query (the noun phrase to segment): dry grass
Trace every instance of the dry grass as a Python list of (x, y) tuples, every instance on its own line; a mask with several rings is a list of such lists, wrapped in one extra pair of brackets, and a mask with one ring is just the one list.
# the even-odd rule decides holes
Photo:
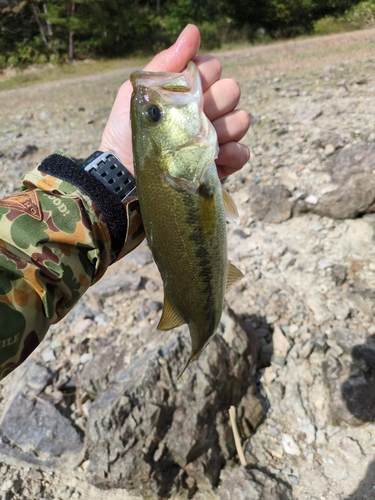
[(229, 73), (235, 68), (241, 74), (250, 71), (254, 77), (262, 75), (266, 71), (274, 75), (285, 74), (298, 70), (302, 71), (307, 70), (311, 71), (311, 67), (321, 68), (330, 65), (335, 65), (349, 60), (353, 62), (375, 58), (375, 29), (346, 33), (292, 40), (270, 45), (251, 47), (243, 50), (221, 53), (217, 53), (223, 63), (225, 73)]
[(139, 58), (135, 59), (91, 60), (82, 61), (60, 65), (54, 65), (50, 64), (42, 65), (33, 65), (23, 70), (11, 68), (0, 73), (0, 90), (27, 86), (35, 84), (55, 81), (63, 79), (78, 78), (90, 75), (95, 75), (141, 66), (147, 62), (148, 58)]

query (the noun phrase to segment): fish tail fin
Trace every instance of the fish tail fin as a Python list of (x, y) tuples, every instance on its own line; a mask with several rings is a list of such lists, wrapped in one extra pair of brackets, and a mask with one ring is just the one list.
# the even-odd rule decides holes
[(186, 370), (187, 368), (191, 363), (192, 362), (198, 360), (200, 355), (202, 351), (197, 352), (199, 353), (191, 354), (190, 356), (182, 371), (181, 371), (177, 377), (177, 380), (179, 380), (182, 376)]
[(185, 365), (182, 371), (178, 374), (177, 379), (177, 380), (181, 380), (180, 379), (186, 370), (189, 365), (191, 361), (191, 359), (190, 357), (188, 361)]

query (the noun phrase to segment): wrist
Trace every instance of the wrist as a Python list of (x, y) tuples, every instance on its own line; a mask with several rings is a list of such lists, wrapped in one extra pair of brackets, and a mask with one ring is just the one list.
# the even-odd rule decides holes
[(134, 171), (134, 167), (132, 162), (132, 158), (131, 151), (130, 149), (130, 152), (125, 152), (125, 154), (122, 154), (122, 152), (117, 150), (117, 149), (110, 147), (107, 143), (107, 146), (104, 141), (102, 141), (99, 146), (98, 150), (96, 151), (105, 152), (109, 152), (113, 154), (121, 163), (132, 176), (135, 177)]
[(120, 201), (123, 201), (130, 196), (135, 194), (136, 187), (134, 178), (124, 165), (121, 162), (112, 152), (103, 152), (98, 150), (91, 155), (84, 161), (80, 165), (81, 168), (101, 183), (108, 191), (117, 196)]

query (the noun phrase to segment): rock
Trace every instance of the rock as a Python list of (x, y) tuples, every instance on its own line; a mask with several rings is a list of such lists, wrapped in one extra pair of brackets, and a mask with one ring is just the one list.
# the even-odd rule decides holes
[(1, 486), (1, 491), (7, 492), (11, 490), (14, 484), (14, 482), (13, 481), (8, 479), (9, 480), (5, 480)]
[(292, 205), (290, 200), (291, 194), (289, 190), (282, 185), (276, 186), (267, 186), (253, 185), (250, 189), (250, 203), (253, 214), (259, 220), (267, 222), (279, 223), (289, 219), (292, 213)]
[(327, 309), (323, 300), (323, 299), (317, 296), (311, 296), (306, 299), (307, 304), (314, 314), (315, 318), (316, 324), (320, 325), (332, 318), (332, 316)]
[[(63, 471), (72, 470), (82, 461), (84, 454), (84, 445), (80, 435), (67, 417), (63, 416), (51, 402), (40, 393), (42, 389), (51, 376), (50, 372), (45, 368), (34, 362), (29, 362), (23, 374), (27, 383), (23, 385), (16, 381), (15, 390), (11, 399), (3, 412), (0, 423), (0, 458), (1, 462), (20, 467), (28, 467), (33, 466), (59, 469)], [(35, 369), (39, 372), (34, 376)]]
[(312, 205), (316, 205), (317, 204), (319, 200), (317, 196), (313, 195), (309, 195), (303, 200), (307, 203)]
[(336, 148), (335, 147), (333, 144), (330, 143), (326, 145), (325, 148), (324, 152), (326, 157), (330, 156), (334, 153)]
[[(128, 366), (117, 373), (115, 382), (102, 393), (92, 404), (87, 425), (87, 438), (90, 463), (87, 479), (95, 485), (101, 487), (124, 487), (139, 494), (146, 491), (161, 495), (171, 494), (172, 480), (184, 472), (193, 480), (201, 476), (207, 484), (216, 485), (226, 457), (233, 457), (235, 453), (227, 412), (230, 405), (240, 406), (240, 416), (247, 422), (243, 428), (255, 426), (264, 418), (265, 410), (262, 404), (255, 405), (256, 385), (251, 382), (252, 359), (248, 333), (238, 324), (233, 324), (236, 335), (225, 334), (226, 342), (220, 335), (216, 335), (202, 354), (198, 362), (191, 365), (179, 381), (177, 377), (186, 362), (189, 349), (186, 338), (174, 331), (172, 337), (169, 332), (158, 333), (158, 341)], [(260, 416), (249, 422), (246, 408), (250, 401)], [(252, 391), (244, 399), (241, 395), (250, 384)], [(217, 426), (212, 425), (212, 418), (218, 422)]]
[(103, 299), (115, 294), (129, 290), (136, 290), (140, 288), (141, 282), (141, 277), (138, 273), (129, 271), (125, 271), (121, 270), (118, 274), (113, 275), (108, 273), (98, 282), (90, 289), (89, 293), (97, 296)]
[(147, 245), (144, 243), (139, 246), (133, 251), (124, 258), (124, 261), (128, 262), (140, 268), (152, 262), (153, 260), (152, 254)]
[(358, 85), (364, 85), (368, 83), (368, 81), (366, 77), (360, 77), (356, 79), (355, 82)]
[(313, 121), (322, 116), (323, 112), (321, 109), (303, 108), (296, 113), (295, 117), (295, 121), (303, 123), (308, 123)]
[(288, 352), (291, 346), (290, 342), (287, 339), (282, 332), (281, 328), (277, 326), (274, 328), (273, 339), (273, 346), (274, 350), (272, 360), (276, 365), (283, 366)]
[(243, 467), (236, 467), (226, 475), (222, 485), (219, 490), (220, 500), (288, 500), (293, 498), (291, 490), (282, 480), (275, 478), (272, 474), (268, 475), (263, 471), (255, 469), (247, 469)]
[(334, 330), (327, 341), (327, 343), (334, 344), (338, 346), (347, 354), (351, 356), (353, 352), (357, 352), (357, 350), (361, 344), (367, 345), (371, 339), (368, 339), (366, 334), (362, 331), (344, 328), (339, 328), (341, 329)]
[(338, 151), (332, 155), (327, 163), (328, 170), (334, 182), (342, 184), (355, 174), (371, 173), (375, 164), (375, 143), (369, 143), (360, 142), (360, 143), (348, 146)]
[(260, 398), (255, 386), (251, 385), (246, 393), (241, 400), (237, 412), (238, 419), (241, 430), (241, 435), (246, 438), (250, 436), (253, 431), (255, 431), (264, 419), (266, 412), (268, 408), (264, 400)]
[(321, 137), (313, 142), (313, 144), (321, 148), (325, 149), (329, 146), (332, 146), (334, 151), (343, 147), (350, 141), (350, 135), (340, 132), (332, 132), (334, 133), (325, 134)]
[(343, 265), (333, 265), (332, 268), (332, 278), (337, 286), (341, 285), (346, 281), (347, 271), (347, 267)]
[(291, 436), (285, 433), (283, 433), (281, 437), (282, 446), (285, 452), (286, 453), (290, 455), (298, 456), (301, 454), (301, 450), (297, 444)]
[(353, 174), (347, 181), (338, 188), (323, 195), (315, 206), (310, 210), (315, 213), (337, 219), (354, 218), (361, 214), (375, 211), (375, 180), (373, 175), (367, 174)]
[(325, 367), (325, 373), (331, 396), (330, 401), (331, 419), (333, 425), (339, 425), (343, 423), (353, 426), (359, 426), (366, 422), (370, 422), (374, 420), (375, 416), (375, 398), (374, 383), (375, 379), (372, 373), (369, 378), (363, 371), (351, 366), (347, 363), (343, 364), (332, 358), (328, 358)]
[(26, 157), (27, 156), (34, 154), (37, 150), (38, 152), (38, 147), (35, 145), (27, 145), (20, 154), (19, 153), (18, 159), (22, 159)]

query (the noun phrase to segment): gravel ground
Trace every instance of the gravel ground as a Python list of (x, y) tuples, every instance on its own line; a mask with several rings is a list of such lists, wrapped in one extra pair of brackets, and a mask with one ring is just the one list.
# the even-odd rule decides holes
[[(251, 114), (252, 126), (245, 139), (252, 151), (252, 158), (242, 171), (225, 181), (239, 208), (241, 222), (229, 226), (229, 257), (246, 275), (227, 295), (227, 303), (237, 316), (261, 318), (267, 328), (258, 330), (260, 352), (256, 372), (259, 390), (267, 409), (264, 418), (246, 430), (242, 424), (242, 442), (248, 465), (285, 485), (297, 500), (370, 499), (375, 497), (375, 394), (374, 299), (375, 295), (374, 196), (363, 206), (364, 191), (371, 186), (375, 165), (375, 30), (297, 41), (218, 54), (223, 63), (225, 75), (236, 78), (242, 89), (242, 106)], [(0, 195), (5, 196), (17, 191), (23, 174), (57, 148), (76, 158), (84, 158), (96, 149), (117, 89), (129, 72), (120, 72), (57, 82), (1, 92)], [(53, 328), (31, 359), (50, 367), (61, 375), (81, 376), (98, 349), (126, 347), (123, 363), (130, 363), (134, 353), (143, 352), (142, 331), (157, 323), (162, 293), (158, 274), (145, 245), (110, 269), (103, 282), (96, 285), (69, 316)], [(123, 489), (99, 490), (86, 481), (87, 459), (85, 455), (73, 471), (44, 470), (0, 462), (2, 499), (133, 499)], [(76, 426), (84, 430), (92, 398), (84, 392), (69, 406)], [(0, 385), (0, 405), (3, 410), (22, 380), (17, 370)], [(227, 498), (220, 488), (197, 493), (189, 498)], [(231, 462), (220, 476), (222, 482), (240, 466)], [(126, 277), (128, 285), (122, 287), (116, 276)], [(146, 286), (139, 288), (137, 280), (146, 280)], [(276, 498), (263, 493), (254, 498)], [(177, 492), (173, 498), (188, 498)], [(244, 487), (241, 498), (249, 498)]]

